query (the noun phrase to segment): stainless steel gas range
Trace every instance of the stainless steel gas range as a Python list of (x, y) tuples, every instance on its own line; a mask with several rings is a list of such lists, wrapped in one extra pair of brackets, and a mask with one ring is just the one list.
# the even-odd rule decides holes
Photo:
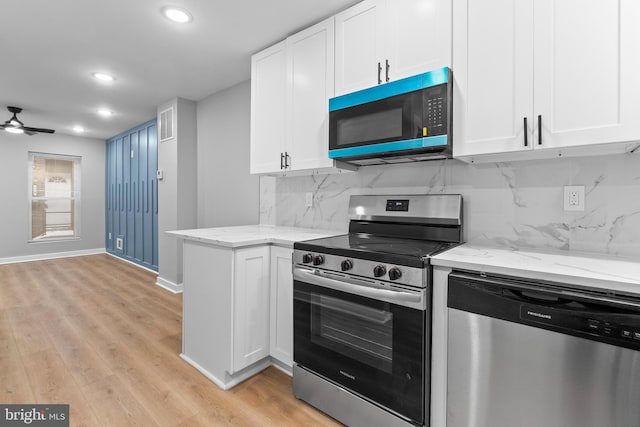
[(429, 261), (430, 257), (463, 242), (462, 197), (458, 195), (359, 196), (351, 196), (349, 207), (349, 234), (295, 243), (293, 256), (294, 296), (294, 353), (293, 388), (295, 396), (313, 405), (349, 426), (425, 426), (429, 424), (431, 289), (432, 268)]

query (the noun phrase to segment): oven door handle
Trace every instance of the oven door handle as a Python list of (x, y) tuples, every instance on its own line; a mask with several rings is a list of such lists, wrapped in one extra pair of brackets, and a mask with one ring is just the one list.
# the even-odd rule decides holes
[(317, 274), (316, 270), (310, 269), (305, 269), (294, 266), (293, 271), (293, 276), (294, 280), (321, 287), (327, 288), (352, 294), (369, 298), (383, 301), (402, 306), (422, 310), (426, 309), (426, 299), (424, 290), (411, 292), (413, 291), (398, 289), (390, 289), (376, 284), (363, 281), (359, 283), (354, 283), (346, 278), (342, 278), (338, 280), (330, 278)]

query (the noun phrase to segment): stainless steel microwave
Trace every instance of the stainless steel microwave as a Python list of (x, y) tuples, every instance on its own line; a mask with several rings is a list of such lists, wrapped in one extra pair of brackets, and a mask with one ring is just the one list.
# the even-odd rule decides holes
[(435, 159), (450, 158), (452, 153), (451, 127), (452, 109), (452, 87), (453, 75), (451, 69), (446, 67), (330, 99), (329, 104), (329, 158), (360, 165), (395, 163)]

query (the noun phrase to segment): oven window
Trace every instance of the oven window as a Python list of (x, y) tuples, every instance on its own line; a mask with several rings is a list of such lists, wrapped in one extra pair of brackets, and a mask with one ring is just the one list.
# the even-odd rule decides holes
[(337, 137), (338, 145), (347, 145), (377, 140), (397, 138), (403, 136), (403, 123), (402, 119), (403, 109), (400, 107), (391, 109), (337, 120)]
[(376, 369), (392, 374), (393, 366), (393, 313), (388, 309), (377, 309), (325, 295), (320, 295), (311, 293), (311, 342), (341, 354), (353, 360), (358, 360)]

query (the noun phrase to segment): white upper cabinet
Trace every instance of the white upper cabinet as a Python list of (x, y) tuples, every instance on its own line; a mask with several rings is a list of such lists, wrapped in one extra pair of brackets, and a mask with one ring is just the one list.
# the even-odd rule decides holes
[(366, 0), (336, 15), (336, 29), (335, 92), (336, 96), (450, 65), (451, 61), (451, 5), (449, 1), (441, 0)]
[(383, 33), (380, 29), (384, 26), (383, 21), (385, 0), (366, 0), (336, 15), (335, 20), (336, 31), (335, 62), (335, 89), (336, 95), (340, 95), (379, 84), (384, 76), (382, 68), (384, 64)]
[(536, 123), (540, 115), (542, 132), (540, 141), (544, 147), (560, 147), (636, 140), (640, 138), (640, 8), (638, 0), (536, 0), (534, 4), (535, 33), (534, 48), (534, 112)]
[(531, 51), (533, 44), (533, 2), (525, 0), (486, 0), (480, 2), (469, 0), (454, 0), (453, 66), (455, 90), (453, 103), (454, 113), (454, 156), (487, 152), (504, 152), (523, 149), (532, 145), (532, 135), (524, 132), (524, 121), (532, 130), (533, 98), (533, 58)]
[(329, 116), (328, 99), (334, 96), (334, 18), (332, 17), (294, 35), (252, 57), (252, 77), (250, 169), (252, 174), (269, 174), (282, 175), (290, 173), (304, 174), (308, 173), (339, 172), (345, 169), (352, 170), (356, 168), (328, 158), (328, 122)]
[(288, 96), (286, 105), (287, 109), (287, 149), (289, 170), (299, 170), (332, 167), (334, 161), (328, 158), (328, 100), (334, 95), (334, 20), (331, 18), (286, 39), (287, 61), (287, 74)]
[(266, 173), (279, 170), (284, 161), (279, 157), (279, 153), (284, 153), (285, 138), (286, 102), (286, 45), (284, 41), (252, 56), (251, 106), (250, 173), (255, 174)]
[(634, 51), (640, 43), (640, 8), (637, 1), (629, 0), (485, 0), (481, 5), (470, 0), (453, 0), (453, 64), (455, 88), (454, 109), (454, 156), (468, 161), (537, 158), (573, 153), (584, 154), (625, 151), (624, 143), (640, 139), (640, 78), (640, 56)]

